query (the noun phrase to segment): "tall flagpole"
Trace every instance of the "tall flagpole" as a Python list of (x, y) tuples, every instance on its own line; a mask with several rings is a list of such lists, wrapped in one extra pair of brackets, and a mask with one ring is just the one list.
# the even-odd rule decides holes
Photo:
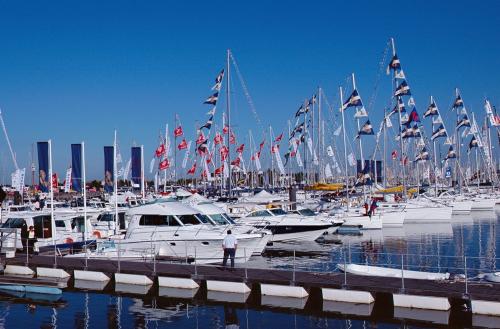
[(87, 203), (86, 182), (86, 173), (85, 152), (85, 145), (83, 141), (81, 142), (82, 154), (82, 164), (81, 162), (82, 168), (82, 184), (83, 192), (84, 212), (84, 241), (86, 241), (88, 236), (87, 223)]
[(55, 247), (56, 243), (56, 231), (54, 215), (54, 200), (53, 179), (52, 148), (52, 144), (50, 138), (48, 141), (49, 162), (49, 166), (50, 188), (50, 195), (51, 205), (50, 209), (51, 217), (52, 239), (53, 244)]
[(226, 103), (227, 111), (228, 131), (227, 135), (228, 155), (228, 170), (229, 174), (228, 189), (228, 196), (230, 197), (232, 194), (232, 187), (231, 183), (232, 173), (231, 164), (230, 166), (231, 158), (230, 135), (232, 131), (231, 123), (230, 118), (230, 81), (230, 56), (231, 52), (230, 49), (227, 49), (227, 61), (226, 66), (227, 64), (226, 91)]
[(142, 198), (145, 199), (145, 181), (144, 164), (144, 148), (142, 144), (141, 146), (141, 190)]
[(346, 195), (346, 199), (347, 211), (349, 211), (349, 184), (348, 167), (347, 150), (345, 122), (345, 118), (343, 106), (343, 94), (342, 87), (339, 87), (340, 91), (340, 100), (341, 108), (340, 106), (341, 111), (343, 136), (344, 151), (345, 167), (345, 175)]
[(117, 197), (118, 199), (117, 188), (117, 165), (116, 161), (117, 149), (117, 132), (115, 128), (114, 134), (113, 155), (113, 173), (115, 204), (115, 234), (118, 234), (119, 225), (118, 210), (118, 204)]
[[(434, 165), (434, 169), (435, 189), (435, 197), (439, 196), (438, 195), (438, 178), (436, 174), (437, 162), (437, 156), (436, 143), (436, 139), (432, 140), (433, 144), (433, 151)], [(434, 120), (432, 116), (431, 117), (431, 133), (432, 134), (434, 133), (435, 129)], [(434, 102), (433, 96), (432, 95), (430, 99), (431, 101), (431, 107)], [(439, 116), (439, 111), (438, 114)], [(432, 139), (432, 135), (431, 136)]]
[(177, 114), (175, 114), (174, 119), (174, 143), (173, 147), (174, 151), (174, 183), (176, 186), (177, 180), (177, 136), (175, 132), (177, 128)]
[[(168, 124), (166, 124), (165, 129), (165, 136), (164, 140), (165, 154), (165, 158), (169, 157), (168, 156), (167, 144), (168, 136)], [(167, 170), (164, 170), (164, 185), (163, 190), (164, 194), (166, 192), (167, 178)]]

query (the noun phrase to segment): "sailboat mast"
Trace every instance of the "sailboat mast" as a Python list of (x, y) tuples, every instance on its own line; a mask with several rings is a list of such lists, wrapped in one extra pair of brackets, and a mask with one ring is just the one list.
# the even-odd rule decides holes
[(226, 68), (226, 106), (227, 118), (228, 130), (227, 134), (228, 156), (228, 171), (229, 175), (228, 184), (228, 196), (230, 197), (232, 194), (231, 177), (232, 179), (232, 169), (230, 164), (231, 160), (230, 133), (231, 135), (232, 130), (230, 118), (231, 107), (230, 96), (230, 53), (231, 55), (230, 49), (227, 49)]
[(115, 234), (118, 234), (119, 223), (118, 212), (118, 204), (117, 197), (118, 199), (117, 188), (117, 165), (116, 161), (117, 151), (117, 132), (115, 128), (114, 134), (113, 153), (113, 173), (114, 189), (115, 203)]
[(347, 212), (349, 209), (349, 182), (348, 169), (347, 148), (346, 135), (345, 118), (343, 106), (343, 94), (342, 87), (339, 87), (340, 93), (340, 106), (342, 121), (342, 125), (344, 150), (345, 170), (345, 176), (346, 194), (346, 198)]
[[(438, 195), (438, 176), (436, 175), (437, 161), (436, 140), (435, 142), (435, 138), (432, 142), (433, 148), (434, 171), (434, 179), (435, 197), (439, 196)], [(431, 134), (433, 134), (435, 130), (435, 126), (433, 117), (431, 117)], [(430, 103), (431, 107), (434, 103), (434, 100), (432, 94), (430, 97)]]

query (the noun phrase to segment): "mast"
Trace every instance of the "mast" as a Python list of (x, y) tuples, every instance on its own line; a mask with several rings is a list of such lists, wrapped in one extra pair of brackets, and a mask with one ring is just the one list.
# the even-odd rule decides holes
[(269, 126), (269, 131), (271, 150), (271, 156), (270, 154), (271, 160), (271, 167), (270, 182), (273, 189), (274, 191), (275, 185), (274, 164), (274, 153), (273, 155), (274, 147), (274, 140), (272, 135), (271, 126)]
[(386, 162), (387, 164), (386, 157), (387, 152), (386, 147), (386, 142), (387, 132), (386, 134), (387, 126), (387, 119), (388, 119), (387, 115), (388, 115), (384, 109), (384, 114), (383, 133), (383, 171), (384, 169), (383, 176), (383, 185), (385, 189), (387, 186), (387, 175)]
[(175, 132), (178, 126), (177, 114), (175, 114), (174, 117), (174, 143), (173, 147), (174, 151), (174, 185), (178, 184), (177, 183), (177, 135)]
[[(457, 148), (456, 153), (457, 155), (455, 163), (455, 172), (458, 188), (459, 193), (461, 193), (461, 181), (460, 172), (459, 174), (460, 169), (461, 151), (460, 153), (461, 145), (461, 136), (459, 132), (459, 129), (456, 128), (456, 124), (455, 123), (455, 128), (456, 148)], [(456, 112), (457, 119), (456, 122), (458, 123), (460, 119), (460, 115), (457, 107)], [(459, 92), (458, 88), (455, 88), (455, 93), (457, 98), (459, 94)]]
[(141, 193), (143, 200), (145, 197), (145, 181), (144, 164), (144, 147), (145, 146), (141, 145)]
[(228, 186), (228, 196), (230, 197), (232, 194), (231, 177), (232, 179), (232, 169), (230, 164), (231, 160), (230, 133), (231, 135), (232, 130), (230, 118), (231, 107), (230, 96), (230, 59), (231, 53), (230, 49), (227, 49), (226, 68), (226, 106), (228, 126), (227, 140), (228, 150), (228, 171), (229, 175)]
[(344, 150), (345, 170), (345, 176), (346, 194), (346, 198), (347, 212), (349, 209), (349, 182), (348, 169), (347, 148), (346, 139), (345, 118), (343, 106), (343, 94), (342, 87), (339, 87), (340, 93), (340, 101), (341, 107), (340, 105), (342, 120), (342, 125)]
[(86, 182), (86, 173), (85, 152), (85, 144), (82, 140), (81, 144), (82, 152), (82, 164), (81, 162), (82, 170), (82, 184), (83, 192), (84, 224), (84, 243), (87, 239), (88, 235), (87, 227), (88, 229), (87, 222), (88, 224), (87, 213), (87, 203)]
[[(168, 157), (168, 150), (165, 148), (167, 148), (168, 134), (168, 122), (165, 127), (165, 136), (164, 140), (165, 150), (165, 157)], [(164, 182), (163, 190), (164, 194), (166, 192), (167, 178), (167, 170), (164, 170)]]
[(54, 214), (54, 205), (53, 174), (52, 152), (52, 144), (50, 138), (48, 141), (49, 164), (50, 194), (51, 207), (50, 208), (51, 223), (52, 235), (52, 242), (55, 248), (56, 242), (55, 237), (56, 233), (56, 230)]
[[(436, 174), (437, 162), (436, 139), (435, 141), (435, 139), (432, 141), (433, 145), (433, 150), (434, 170), (434, 177), (435, 183), (434, 181), (435, 193), (435, 197), (439, 196), (438, 195), (438, 178)], [(435, 126), (433, 117), (431, 115), (431, 134), (433, 134), (435, 130)], [(431, 105), (434, 104), (434, 100), (432, 95), (431, 94), (430, 99)], [(439, 111), (438, 114), (439, 116)]]
[(117, 145), (117, 132), (115, 128), (114, 134), (113, 153), (113, 174), (115, 202), (115, 234), (118, 234), (119, 225), (118, 210), (118, 204), (117, 197), (118, 199), (117, 188), (117, 165), (116, 161)]
[(324, 182), (324, 174), (322, 164), (322, 135), (323, 131), (322, 131), (321, 110), (322, 110), (321, 105), (321, 91), (322, 93), (321, 87), (318, 87), (318, 128), (317, 126), (318, 134), (318, 138), (317, 136), (318, 142), (318, 166), (319, 182)]

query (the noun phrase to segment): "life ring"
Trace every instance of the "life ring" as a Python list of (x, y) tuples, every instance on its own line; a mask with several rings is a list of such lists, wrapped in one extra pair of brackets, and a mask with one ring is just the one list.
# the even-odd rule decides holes
[(66, 245), (67, 244), (71, 244), (75, 242), (74, 241), (71, 237), (67, 237), (65, 240)]
[(95, 238), (100, 239), (101, 237), (101, 232), (99, 231), (94, 231), (92, 234)]

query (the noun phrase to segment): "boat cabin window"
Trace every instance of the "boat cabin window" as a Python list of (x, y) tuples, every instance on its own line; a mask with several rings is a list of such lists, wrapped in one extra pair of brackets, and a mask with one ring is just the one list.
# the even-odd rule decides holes
[(161, 215), (142, 215), (139, 221), (139, 225), (144, 226), (180, 226), (180, 225), (174, 216), (168, 215), (167, 216)]
[(283, 209), (279, 208), (274, 208), (276, 209), (269, 209), (269, 211), (273, 213), (275, 215), (285, 215), (286, 213)]
[(50, 238), (52, 237), (52, 233), (51, 216), (49, 215), (45, 215), (41, 216), (37, 216), (33, 218), (33, 222), (35, 231), (35, 236), (38, 238)]
[(71, 226), (72, 230), (75, 230), (76, 227), (76, 232), (84, 232), (84, 217), (80, 216), (81, 217), (76, 217), (72, 218), (71, 222)]
[(222, 214), (222, 215), (228, 222), (232, 224), (236, 224), (232, 218), (227, 214), (223, 213), (225, 214)]
[(15, 212), (28, 211), (29, 209), (29, 207), (25, 206), (13, 206), (9, 208), (10, 213), (11, 212)]
[(1, 227), (4, 228), (21, 228), (25, 221), (23, 218), (8, 218), (6, 222), (3, 223)]
[(213, 224), (210, 219), (209, 216), (202, 214), (197, 214), (196, 216), (199, 220), (200, 221), (205, 224)]
[(105, 213), (98, 216), (97, 221), (108, 222), (113, 222), (114, 220), (114, 214), (109, 213)]
[(307, 209), (302, 209), (298, 210), (298, 213), (303, 216), (315, 216), (315, 214), (313, 210), (305, 208)]
[(65, 222), (61, 220), (56, 220), (55, 223), (56, 228), (66, 228)]
[(266, 210), (257, 210), (259, 211), (255, 211), (249, 214), (248, 217), (258, 217), (271, 216), (271, 214)]
[(222, 215), (224, 214), (211, 214), (210, 217), (217, 225), (226, 225), (230, 223), (230, 222), (226, 221), (228, 220)]
[(180, 221), (185, 225), (196, 225), (200, 224), (200, 222), (196, 216), (197, 215), (188, 214), (190, 215), (179, 215), (177, 216)]

